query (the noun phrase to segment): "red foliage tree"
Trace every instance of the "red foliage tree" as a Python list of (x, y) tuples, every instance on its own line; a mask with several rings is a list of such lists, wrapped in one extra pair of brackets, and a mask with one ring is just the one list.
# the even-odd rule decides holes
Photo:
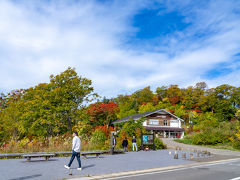
[(119, 109), (118, 105), (112, 102), (108, 102), (110, 103), (97, 103), (90, 105), (87, 112), (88, 112), (90, 116), (90, 120), (92, 123), (92, 125), (99, 126), (106, 125), (110, 125), (112, 121), (116, 119), (116, 114), (119, 110)]

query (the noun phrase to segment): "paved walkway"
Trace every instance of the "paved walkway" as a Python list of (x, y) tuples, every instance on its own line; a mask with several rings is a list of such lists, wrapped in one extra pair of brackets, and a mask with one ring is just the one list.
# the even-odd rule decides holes
[(163, 167), (168, 166), (173, 166), (187, 164), (191, 164), (195, 162), (186, 160), (180, 158), (176, 159), (173, 158), (173, 154), (169, 155), (169, 150), (159, 150), (157, 151), (149, 151), (129, 152), (125, 154), (109, 155), (101, 155), (100, 158), (91, 157), (91, 155), (87, 160), (81, 157), (82, 163), (82, 171), (77, 171), (77, 162), (78, 161), (74, 160), (72, 167), (73, 176), (69, 176), (69, 170), (65, 169), (63, 166), (69, 162), (70, 157), (64, 157), (52, 158), (48, 161), (43, 160), (43, 158), (35, 158), (30, 161), (32, 162), (27, 162), (26, 159), (0, 159), (0, 180), (17, 180), (22, 179), (45, 180), (49, 180), (67, 178), (78, 176), (98, 175), (103, 174), (115, 173), (119, 172), (140, 170)]
[(185, 144), (176, 142), (173, 139), (169, 138), (164, 138), (162, 139), (164, 144), (166, 144), (169, 149), (175, 149), (176, 147), (180, 147), (184, 150), (190, 151), (197, 150), (204, 151), (208, 151), (212, 153), (212, 154), (223, 155), (236, 156), (240, 156), (240, 151), (235, 151), (220, 149), (206, 147), (194, 145)]
[[(240, 151), (235, 151), (223, 150), (198, 146), (188, 145), (176, 142), (171, 139), (163, 139), (163, 142), (170, 148), (180, 147), (184, 150), (178, 151), (179, 155), (185, 152), (187, 153), (187, 160), (181, 158), (177, 159), (173, 158), (174, 151), (172, 150), (145, 151), (135, 152), (129, 152), (125, 154), (111, 155), (101, 155), (100, 158), (91, 157), (87, 159), (82, 158), (82, 171), (77, 171), (77, 161), (75, 160), (72, 166), (72, 170), (73, 176), (69, 176), (69, 170), (65, 169), (63, 165), (68, 163), (71, 157), (64, 157), (52, 158), (48, 161), (43, 160), (43, 158), (38, 159), (34, 159), (33, 158), (31, 162), (27, 162), (26, 159), (0, 159), (0, 180), (14, 180), (25, 179), (48, 180), (57, 179), (68, 178), (76, 176), (88, 176), (115, 173), (127, 171), (144, 170), (148, 169), (165, 167), (169, 166), (186, 165), (195, 163), (195, 161), (188, 160), (190, 152), (188, 151), (199, 150), (203, 151), (205, 150), (209, 151), (214, 154), (218, 154), (212, 157), (221, 156), (227, 156), (226, 159), (228, 159), (232, 156), (240, 156)], [(205, 161), (209, 159), (211, 161), (211, 157), (206, 158), (198, 158)], [(173, 152), (169, 155), (169, 151)]]

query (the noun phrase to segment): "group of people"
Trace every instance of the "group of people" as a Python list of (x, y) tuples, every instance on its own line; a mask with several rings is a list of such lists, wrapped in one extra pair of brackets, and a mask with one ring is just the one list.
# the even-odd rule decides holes
[[(77, 170), (82, 170), (81, 166), (80, 153), (81, 145), (81, 141), (79, 137), (78, 138), (78, 134), (79, 133), (75, 132), (71, 135), (73, 136), (72, 147), (72, 155), (70, 160), (68, 164), (69, 165), (64, 165), (65, 168), (70, 169), (70, 167), (72, 163), (76, 156), (78, 162), (79, 168), (78, 166)], [(137, 142), (135, 136), (133, 136), (132, 141), (132, 150), (138, 151), (137, 144)], [(128, 151), (128, 141), (126, 137), (125, 138), (122, 143), (122, 145), (124, 149), (124, 151)], [(116, 143), (116, 139), (114, 136), (113, 140), (113, 144), (115, 147)]]
[[(137, 144), (137, 142), (135, 136), (133, 136), (132, 141), (132, 148), (133, 152), (135, 148), (135, 151), (138, 151)], [(128, 141), (126, 137), (125, 138), (122, 143), (122, 144), (124, 151), (128, 151)]]

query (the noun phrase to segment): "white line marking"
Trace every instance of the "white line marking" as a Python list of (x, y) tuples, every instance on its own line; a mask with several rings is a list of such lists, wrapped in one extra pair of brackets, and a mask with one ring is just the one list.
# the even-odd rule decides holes
[[(206, 164), (200, 165), (189, 167), (174, 169), (161, 171), (157, 171), (151, 172), (143, 173), (128, 175), (118, 176), (120, 177), (103, 178), (106, 180), (111, 180), (125, 178), (132, 177), (141, 176), (155, 174), (159, 174), (169, 172), (184, 170), (188, 169), (199, 168), (197, 167), (211, 166), (215, 165), (228, 164), (232, 162), (236, 161), (238, 160), (234, 160), (230, 162), (222, 162), (210, 164)], [(232, 180), (240, 180), (240, 177), (233, 179), (229, 179)]]
[(240, 180), (240, 177), (235, 177), (237, 178), (229, 179), (232, 180)]

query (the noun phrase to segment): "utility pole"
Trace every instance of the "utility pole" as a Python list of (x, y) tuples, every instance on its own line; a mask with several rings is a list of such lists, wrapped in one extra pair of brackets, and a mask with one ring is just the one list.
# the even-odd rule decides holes
[(110, 142), (110, 154), (113, 155), (114, 153), (114, 149), (116, 144), (114, 144), (114, 140), (115, 136), (114, 138), (115, 132), (113, 131), (111, 131)]
[(192, 123), (191, 118), (191, 113), (193, 112), (189, 111), (189, 135), (191, 132), (191, 127)]

